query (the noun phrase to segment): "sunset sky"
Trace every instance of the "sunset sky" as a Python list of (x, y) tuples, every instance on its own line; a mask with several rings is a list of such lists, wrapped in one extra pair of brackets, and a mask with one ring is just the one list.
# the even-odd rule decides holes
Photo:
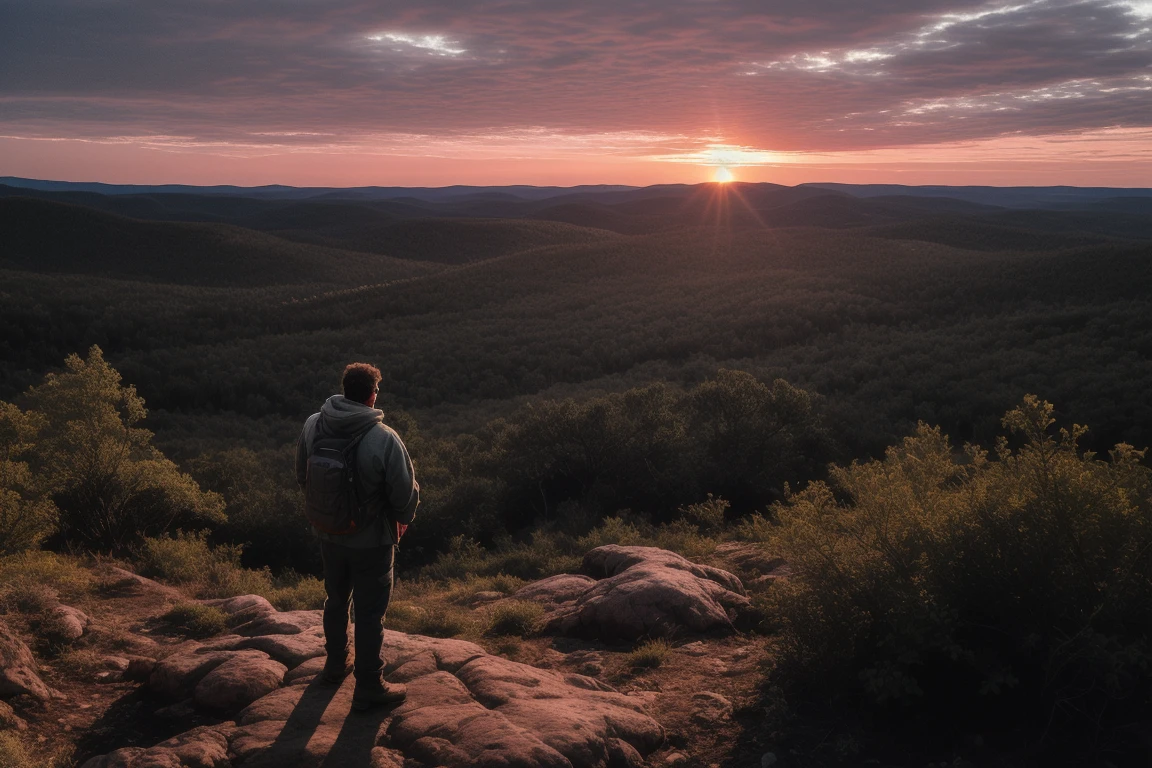
[(1152, 0), (1045, 0), (986, 3), (951, 0), (599, 0), (534, 2), (459, 0), (0, 0), (0, 175), (124, 183), (349, 185), (546, 184), (697, 182), (712, 179), (722, 166), (744, 181), (942, 184), (1152, 186)]

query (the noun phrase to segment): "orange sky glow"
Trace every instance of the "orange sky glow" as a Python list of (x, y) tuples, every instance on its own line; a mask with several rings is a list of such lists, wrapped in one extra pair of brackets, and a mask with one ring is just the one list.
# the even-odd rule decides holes
[(51, 0), (5, 4), (0, 34), (0, 176), (142, 184), (366, 186), (646, 184), (711, 181), (722, 167), (739, 181), (1000, 185), (1149, 186), (1152, 175), (1152, 0), (898, 0), (845, 6), (837, 0), (711, 0), (589, 0), (538, 5), (467, 0), (401, 0), (381, 5), (349, 0), (222, 4), (203, 0), (169, 4), (130, 0), (96, 7), (85, 0)]

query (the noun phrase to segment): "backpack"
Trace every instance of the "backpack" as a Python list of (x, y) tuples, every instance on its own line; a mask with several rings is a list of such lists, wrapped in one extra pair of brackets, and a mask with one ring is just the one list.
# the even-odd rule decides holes
[(360, 502), (359, 485), (356, 473), (356, 451), (367, 430), (352, 438), (322, 437), (318, 428), (307, 463), (307, 480), (305, 488), (305, 514), (309, 522), (320, 531), (330, 534), (353, 534), (375, 523), (375, 515)]

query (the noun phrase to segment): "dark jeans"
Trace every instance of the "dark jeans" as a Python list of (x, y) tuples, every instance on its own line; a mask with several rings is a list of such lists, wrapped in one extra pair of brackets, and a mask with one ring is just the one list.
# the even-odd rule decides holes
[(355, 676), (358, 683), (378, 680), (383, 666), (381, 658), (384, 618), (393, 587), (394, 549), (392, 545), (367, 549), (357, 549), (321, 540), (326, 598), (323, 617), (326, 650), (329, 659), (338, 662), (347, 659), (349, 648), (348, 636), (349, 602), (354, 604), (355, 629), (354, 634)]

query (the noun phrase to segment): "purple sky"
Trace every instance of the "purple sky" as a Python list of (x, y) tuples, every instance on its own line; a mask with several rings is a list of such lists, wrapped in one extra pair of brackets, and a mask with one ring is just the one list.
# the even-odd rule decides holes
[(0, 0), (0, 175), (123, 182), (345, 184), (644, 183), (704, 180), (725, 165), (739, 178), (781, 181), (886, 181), (914, 183), (1052, 183), (1152, 186), (1152, 0), (969, 2), (962, 0), (687, 0), (548, 2), (284, 0)]

